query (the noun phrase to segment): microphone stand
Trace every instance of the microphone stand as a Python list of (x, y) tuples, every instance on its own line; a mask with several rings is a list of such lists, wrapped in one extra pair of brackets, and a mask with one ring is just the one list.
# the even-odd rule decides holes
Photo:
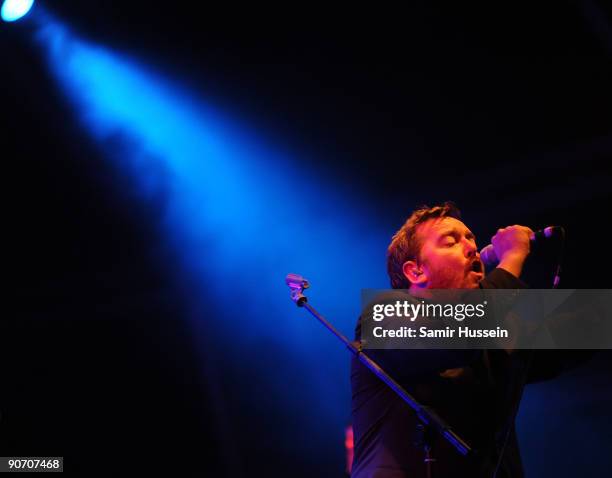
[(449, 425), (430, 408), (421, 404), (413, 397), (397, 382), (388, 374), (373, 360), (363, 352), (361, 341), (350, 341), (308, 303), (303, 291), (311, 285), (307, 280), (296, 274), (287, 274), (286, 283), (290, 289), (291, 300), (298, 306), (306, 309), (348, 348), (351, 353), (357, 357), (360, 361), (365, 366), (402, 398), (415, 412), (421, 422), (417, 427), (417, 432), (419, 436), (419, 441), (424, 453), (424, 460), (426, 468), (426, 477), (433, 478), (432, 464), (436, 461), (432, 456), (432, 430), (436, 431), (441, 435), (463, 456), (471, 456), (474, 452), (472, 448), (451, 429)]

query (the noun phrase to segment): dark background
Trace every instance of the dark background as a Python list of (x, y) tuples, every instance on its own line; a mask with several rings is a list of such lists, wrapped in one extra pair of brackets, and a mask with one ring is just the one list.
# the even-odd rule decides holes
[[(349, 178), (356, 191), (367, 191), (377, 209), (398, 226), (415, 204), (453, 199), (469, 219), (502, 225), (519, 223), (537, 227), (560, 223), (568, 230), (563, 287), (609, 288), (610, 161), (612, 157), (612, 31), (604, 2), (586, 1), (515, 5), (501, 8), (454, 6), (331, 10), (329, 6), (301, 5), (246, 10), (236, 5), (226, 10), (200, 5), (200, 10), (156, 7), (149, 2), (74, 2), (53, 2), (53, 11), (89, 38), (171, 69), (191, 84), (233, 102), (244, 118), (272, 126), (278, 139), (308, 152), (327, 173)], [(67, 470), (107, 473), (116, 469), (179, 470), (178, 475), (241, 476), (342, 476), (343, 446), (322, 455), (296, 431), (294, 447), (276, 442), (274, 404), (257, 420), (240, 406), (246, 372), (213, 357), (211, 362), (232, 377), (216, 388), (204, 383), (181, 316), (184, 291), (168, 275), (159, 257), (160, 245), (153, 226), (155, 211), (131, 193), (126, 181), (79, 132), (76, 119), (52, 84), (45, 63), (27, 37), (26, 25), (0, 25), (0, 52), (2, 60), (2, 148), (9, 293), (0, 331), (2, 367), (0, 445), (3, 455), (69, 456)], [(607, 381), (612, 365), (607, 351), (560, 381), (534, 389), (544, 407), (524, 410), (523, 427), (538, 416), (546, 428), (535, 427), (523, 447), (530, 475), (573, 476), (575, 470), (556, 470), (528, 450), (542, 446), (553, 455), (573, 453), (594, 434), (590, 462), (597, 461), (612, 442), (602, 423), (611, 418), (605, 405), (612, 397)], [(549, 286), (552, 256), (544, 251), (529, 264), (528, 279), (533, 286)], [(231, 424), (219, 420), (218, 393), (228, 405)], [(436, 173), (419, 174), (421, 163)], [(472, 228), (482, 235), (486, 228), (477, 222)]]

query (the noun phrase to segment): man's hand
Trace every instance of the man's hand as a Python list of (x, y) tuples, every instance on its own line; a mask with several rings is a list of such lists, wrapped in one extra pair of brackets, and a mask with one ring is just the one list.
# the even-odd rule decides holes
[(498, 267), (503, 269), (519, 278), (521, 274), (524, 262), (530, 251), (530, 237), (533, 232), (530, 228), (518, 225), (503, 228), (498, 230), (496, 235), (492, 238), (491, 242), (494, 248), (496, 254), (500, 261)]

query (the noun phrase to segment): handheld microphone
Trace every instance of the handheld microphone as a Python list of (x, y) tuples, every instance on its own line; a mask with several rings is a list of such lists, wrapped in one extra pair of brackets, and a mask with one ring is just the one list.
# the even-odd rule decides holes
[[(530, 239), (531, 243), (537, 243), (554, 236), (561, 232), (562, 227), (558, 226), (550, 226), (541, 230), (535, 231), (531, 234)], [(499, 260), (495, 252), (493, 245), (489, 244), (480, 251), (480, 257), (485, 266), (490, 267), (499, 263)]]

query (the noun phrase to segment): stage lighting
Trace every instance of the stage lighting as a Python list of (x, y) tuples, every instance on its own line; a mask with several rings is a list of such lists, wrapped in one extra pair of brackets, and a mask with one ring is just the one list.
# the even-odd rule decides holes
[(6, 22), (12, 22), (16, 21), (20, 19), (28, 13), (33, 5), (34, 0), (5, 0), (2, 5), (0, 12), (1, 18)]

